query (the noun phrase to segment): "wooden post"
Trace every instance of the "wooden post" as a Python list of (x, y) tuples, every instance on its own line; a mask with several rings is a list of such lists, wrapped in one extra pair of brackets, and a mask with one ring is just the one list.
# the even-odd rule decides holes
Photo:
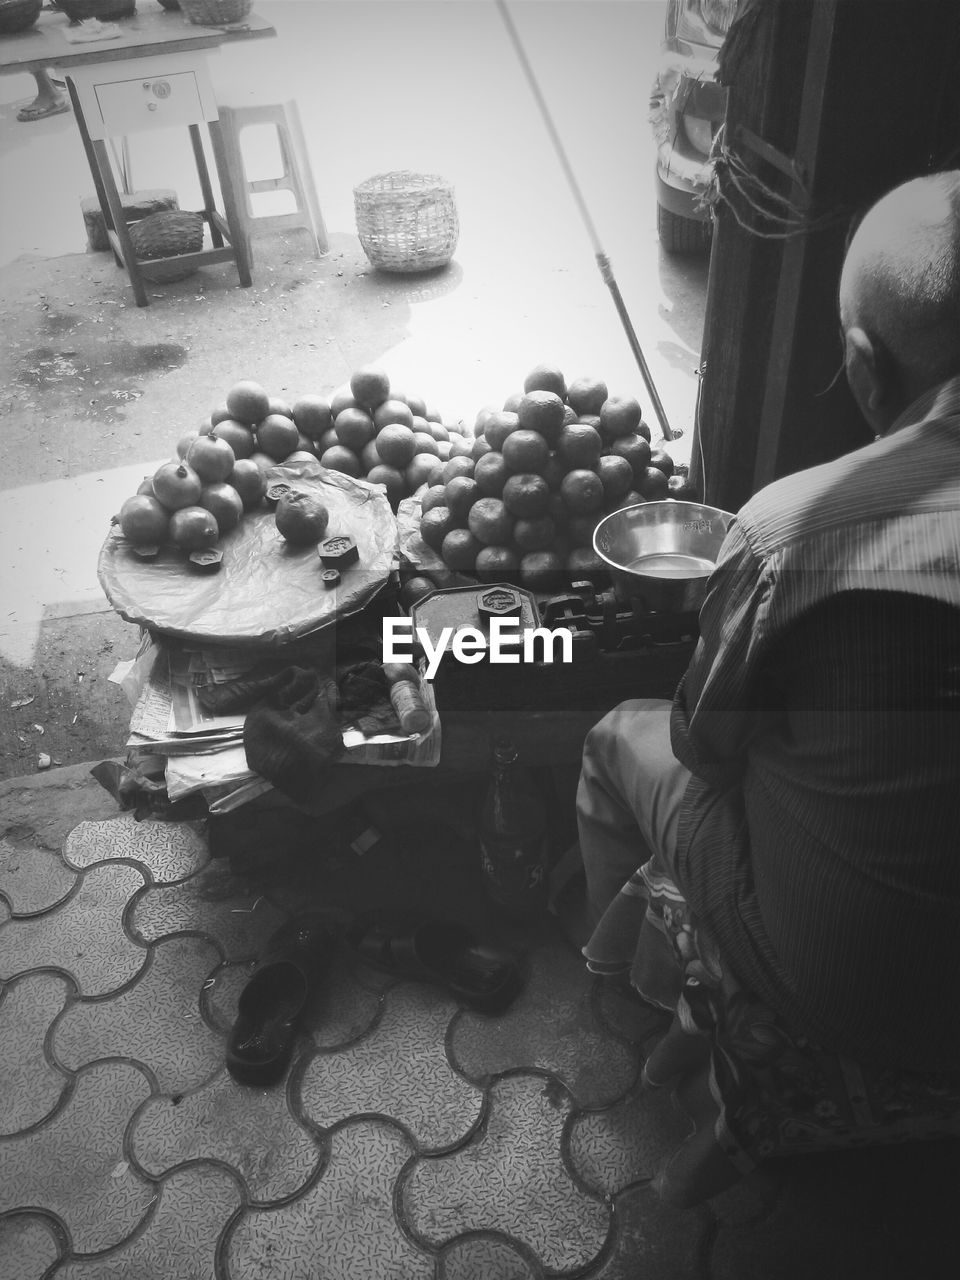
[[(721, 198), (710, 270), (703, 353), (704, 375), (692, 470), (709, 504), (736, 511), (753, 492), (777, 477), (828, 460), (867, 442), (870, 437), (844, 382), (835, 295), (847, 236), (855, 218), (886, 190), (911, 176), (960, 163), (960, 7), (952, 0), (760, 0), (747, 13), (724, 55), (730, 88), (725, 140), (719, 171)], [(758, 205), (779, 215), (773, 219), (757, 214)]]

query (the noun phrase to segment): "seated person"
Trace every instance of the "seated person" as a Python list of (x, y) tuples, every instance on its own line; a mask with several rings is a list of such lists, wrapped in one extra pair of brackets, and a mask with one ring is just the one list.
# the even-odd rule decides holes
[(644, 1066), (646, 1086), (674, 1085), (696, 1128), (659, 1173), (657, 1187), (665, 1201), (685, 1206), (717, 1193), (768, 1156), (960, 1132), (960, 946), (960, 301), (960, 170), (910, 180), (870, 209), (848, 245), (839, 291), (847, 379), (876, 441), (835, 461), (779, 480), (753, 496), (730, 526), (700, 614), (701, 638), (673, 702), (624, 702), (590, 732), (585, 747), (577, 807), (592, 929), (584, 954), (594, 972), (627, 973), (640, 996), (673, 1012), (671, 1027)]

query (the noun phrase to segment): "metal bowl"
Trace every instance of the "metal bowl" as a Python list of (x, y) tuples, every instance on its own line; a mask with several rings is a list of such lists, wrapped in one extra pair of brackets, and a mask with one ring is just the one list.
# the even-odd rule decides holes
[(630, 603), (636, 613), (681, 613), (699, 610), (724, 537), (734, 517), (732, 513), (700, 504), (667, 499), (642, 503), (613, 512), (598, 523), (592, 543), (596, 552), (609, 568), (617, 595)]

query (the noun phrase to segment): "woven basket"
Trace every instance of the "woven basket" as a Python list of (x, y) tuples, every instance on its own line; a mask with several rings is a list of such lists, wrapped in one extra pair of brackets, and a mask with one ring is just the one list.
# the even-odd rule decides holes
[(41, 10), (43, 0), (0, 0), (0, 35), (14, 34), (26, 30), (36, 22)]
[(446, 265), (450, 260), (458, 242), (459, 224), (452, 186), (441, 177), (404, 171), (374, 175), (353, 189), (358, 235), (365, 254), (374, 266), (387, 272), (408, 273), (424, 272)]
[(82, 21), (94, 18), (102, 20), (113, 20), (130, 16), (136, 11), (136, 0), (55, 0), (56, 7), (66, 14), (72, 21)]
[(130, 224), (130, 236), (142, 274), (153, 282), (167, 283), (188, 278), (197, 270), (197, 266), (175, 262), (165, 263), (164, 259), (201, 250), (203, 244), (204, 222), (202, 214), (181, 210), (160, 210)]
[(190, 22), (199, 25), (227, 25), (238, 22), (247, 17), (252, 8), (253, 0), (180, 0), (180, 7)]

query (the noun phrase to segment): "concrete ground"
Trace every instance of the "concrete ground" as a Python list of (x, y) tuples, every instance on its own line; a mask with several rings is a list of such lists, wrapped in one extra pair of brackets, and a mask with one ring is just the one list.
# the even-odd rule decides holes
[[(210, 61), (221, 102), (299, 100), (332, 250), (317, 261), (297, 235), (258, 244), (252, 289), (242, 290), (227, 266), (151, 291), (151, 306), (139, 310), (110, 254), (87, 254), (79, 201), (92, 190), (71, 116), (19, 125), (15, 109), (33, 94), (29, 76), (0, 80), (0, 304), (4, 333), (0, 491), (0, 1089), (0, 1276), (79, 1277), (427, 1276), (490, 1280), (560, 1276), (732, 1280), (944, 1277), (957, 1254), (956, 1147), (938, 1144), (799, 1161), (763, 1170), (718, 1200), (682, 1214), (664, 1209), (649, 1185), (660, 1159), (684, 1131), (668, 1100), (637, 1092), (639, 1065), (656, 1025), (588, 975), (553, 919), (519, 931), (484, 909), (469, 837), (469, 797), (430, 785), (384, 810), (384, 840), (360, 866), (337, 822), (250, 811), (248, 858), (220, 858), (213, 828), (133, 821), (89, 775), (92, 762), (122, 753), (129, 709), (109, 673), (136, 650), (137, 631), (113, 614), (96, 580), (97, 553), (118, 505), (239, 377), (254, 377), (279, 396), (332, 390), (360, 364), (377, 363), (451, 417), (467, 419), (520, 387), (526, 370), (545, 359), (650, 404), (572, 200), (491, 3), (324, 3), (260, 0), (278, 38), (225, 49)], [(519, 28), (580, 180), (678, 439), (667, 445), (682, 462), (690, 446), (707, 265), (663, 257), (656, 241), (646, 103), (662, 21), (661, 3), (545, 3), (514, 4)], [(266, 1091), (236, 1087), (221, 1063), (239, 992), (266, 935), (303, 906), (327, 908), (336, 926), (360, 906), (400, 901), (443, 912), (489, 933), (524, 956), (525, 992), (503, 1018), (481, 1018), (430, 987), (379, 980), (339, 948), (282, 1086)], [(403, 167), (444, 174), (455, 183), (462, 234), (453, 265), (434, 278), (388, 278), (371, 271), (356, 239), (351, 189), (370, 174)], [(180, 137), (131, 140), (135, 187), (173, 187), (185, 208), (198, 200)]]

